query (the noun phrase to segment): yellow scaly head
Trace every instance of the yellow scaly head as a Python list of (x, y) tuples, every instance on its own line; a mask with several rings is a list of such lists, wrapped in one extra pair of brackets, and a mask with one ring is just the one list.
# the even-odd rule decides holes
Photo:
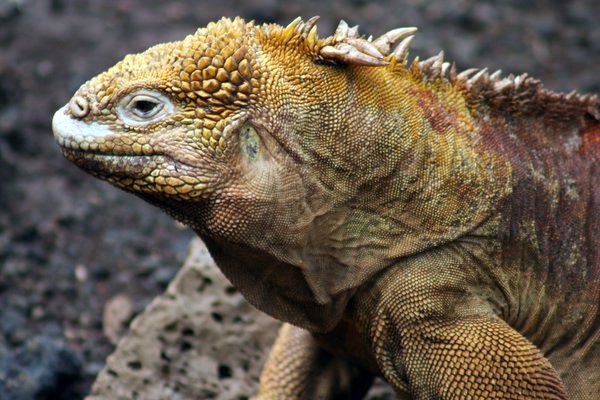
[[(252, 23), (246, 23), (240, 19), (223, 19), (216, 23), (212, 23), (181, 41), (157, 45), (140, 54), (129, 55), (113, 67), (84, 84), (67, 105), (56, 113), (53, 123), (55, 137), (67, 158), (94, 175), (126, 190), (131, 191), (167, 209), (180, 219), (197, 227), (200, 219), (196, 213), (204, 213), (203, 217), (211, 217), (205, 201), (210, 198), (225, 202), (233, 196), (238, 206), (249, 206), (248, 202), (259, 202), (271, 173), (259, 165), (267, 155), (252, 123), (252, 110), (267, 76), (258, 60), (257, 30)], [(234, 220), (240, 218), (230, 211), (228, 216), (218, 222), (223, 235), (240, 228)], [(259, 175), (257, 186), (249, 177), (253, 174)]]
[[(121, 187), (140, 192), (191, 199), (205, 195), (208, 181), (216, 179), (209, 167), (206, 171), (208, 160), (223, 157), (227, 147), (227, 138), (233, 123), (258, 90), (259, 73), (246, 43), (247, 25), (241, 20), (223, 20), (216, 24), (212, 24), (179, 42), (160, 44), (140, 54), (129, 55), (115, 66), (84, 84), (68, 104), (55, 115), (54, 126), (56, 139), (63, 148), (67, 157), (85, 169)], [(193, 174), (172, 173), (178, 166)], [(168, 176), (178, 176), (181, 182), (167, 181)], [(132, 167), (137, 171), (129, 177)], [(204, 169), (198, 176), (196, 168)]]

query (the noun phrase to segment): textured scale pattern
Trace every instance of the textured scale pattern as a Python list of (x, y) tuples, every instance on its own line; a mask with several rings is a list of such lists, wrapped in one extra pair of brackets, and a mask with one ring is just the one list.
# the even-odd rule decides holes
[(297, 19), (285, 27), (222, 18), (180, 41), (158, 45), (124, 60), (83, 85), (54, 118), (52, 129), (65, 157), (93, 175), (137, 195), (193, 228), (203, 239), (221, 270), (255, 307), (285, 322), (263, 372), (257, 399), (362, 399), (376, 376), (386, 378), (401, 399), (595, 399), (600, 391), (600, 104), (598, 96), (554, 93), (532, 78), (471, 69), (460, 72), (440, 54), (425, 60), (408, 60), (408, 48), (417, 28), (396, 28), (377, 38), (364, 37), (342, 20), (332, 37), (318, 38), (315, 17), (305, 21)]

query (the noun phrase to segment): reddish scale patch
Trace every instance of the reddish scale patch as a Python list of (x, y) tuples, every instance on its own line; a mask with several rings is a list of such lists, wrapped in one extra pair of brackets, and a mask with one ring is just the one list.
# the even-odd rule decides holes
[(466, 199), (471, 199), (478, 194), (477, 188), (472, 185), (465, 183), (458, 185), (455, 190), (455, 192)]
[(594, 125), (588, 126), (583, 130), (582, 141), (581, 145), (580, 150), (583, 154), (592, 153), (597, 153), (600, 157), (600, 124), (596, 122)]
[(417, 103), (423, 112), (433, 130), (440, 134), (446, 134), (450, 129), (454, 128), (454, 130), (459, 131), (458, 120), (455, 114), (449, 111), (440, 100), (435, 93), (429, 90), (416, 90), (413, 88), (409, 88), (409, 92), (418, 99)]

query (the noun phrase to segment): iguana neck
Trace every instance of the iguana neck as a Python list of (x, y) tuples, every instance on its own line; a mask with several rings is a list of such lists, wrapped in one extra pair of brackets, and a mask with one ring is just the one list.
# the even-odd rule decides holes
[(473, 231), (495, 214), (497, 202), (509, 191), (510, 165), (476, 146), (481, 135), (462, 92), (447, 81), (426, 82), (417, 70), (394, 64), (380, 68), (353, 66), (319, 65), (317, 74), (314, 63), (304, 69), (300, 64), (294, 71), (281, 69), (285, 72), (271, 80), (280, 84), (267, 97), (279, 100), (270, 103), (276, 121), (284, 121), (271, 132), (296, 162), (305, 186), (307, 208), (317, 210), (307, 222), (306, 234), (299, 243), (307, 280), (321, 301), (326, 302), (328, 296), (357, 286), (378, 271), (392, 265), (399, 259), (442, 244)]
[[(376, 237), (402, 238), (404, 253), (411, 253), (456, 237), (472, 229), (488, 217), (499, 199), (507, 193), (511, 167), (503, 160), (476, 146), (482, 135), (461, 90), (446, 81), (427, 82), (417, 70), (392, 65), (386, 68), (344, 67), (328, 66), (319, 77), (320, 90), (316, 98), (302, 101), (311, 106), (298, 121), (290, 121), (290, 129), (305, 129), (302, 135), (290, 135), (286, 137), (303, 137), (300, 156), (306, 164), (316, 166), (310, 171), (319, 171), (318, 184), (336, 193), (334, 207), (346, 207), (358, 214), (355, 223), (364, 225), (369, 221), (377, 223), (369, 229), (377, 229)], [(307, 130), (306, 114), (313, 129)]]

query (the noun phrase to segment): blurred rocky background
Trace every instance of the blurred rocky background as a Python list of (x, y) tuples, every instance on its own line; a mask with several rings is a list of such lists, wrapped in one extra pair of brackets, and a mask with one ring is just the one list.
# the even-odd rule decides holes
[[(51, 135), (50, 125), (53, 112), (65, 103), (83, 82), (117, 62), (127, 53), (141, 51), (155, 43), (178, 39), (222, 15), (285, 24), (299, 15), (305, 18), (320, 14), (319, 33), (323, 35), (332, 33), (340, 18), (361, 26), (361, 32), (376, 35), (399, 26), (418, 26), (420, 30), (413, 44), (412, 54), (427, 58), (443, 49), (447, 59), (456, 61), (460, 69), (476, 66), (503, 70), (505, 74), (525, 72), (540, 79), (550, 88), (561, 91), (600, 92), (600, 7), (597, 0), (533, 0), (475, 1), (471, 0), (335, 1), (221, 0), (217, 2), (199, 1), (123, 0), (105, 1), (79, 0), (0, 0), (0, 400), (81, 400), (129, 324), (154, 297), (162, 293), (185, 260), (192, 233), (159, 212), (135, 198), (86, 175), (63, 159)], [(227, 304), (234, 289), (206, 291), (206, 312), (221, 315), (212, 335), (205, 333), (216, 350), (203, 353), (205, 365), (214, 366), (210, 371), (198, 370), (196, 374), (211, 374), (229, 386), (251, 387), (255, 373), (242, 374), (241, 365), (231, 365), (232, 337), (218, 332), (257, 332), (272, 321), (262, 317), (242, 323), (234, 316), (219, 314), (219, 304)], [(245, 342), (238, 345), (256, 355), (264, 352), (268, 339)], [(224, 385), (208, 388), (214, 393), (229, 393)], [(132, 363), (129, 368), (142, 369), (143, 365)]]

